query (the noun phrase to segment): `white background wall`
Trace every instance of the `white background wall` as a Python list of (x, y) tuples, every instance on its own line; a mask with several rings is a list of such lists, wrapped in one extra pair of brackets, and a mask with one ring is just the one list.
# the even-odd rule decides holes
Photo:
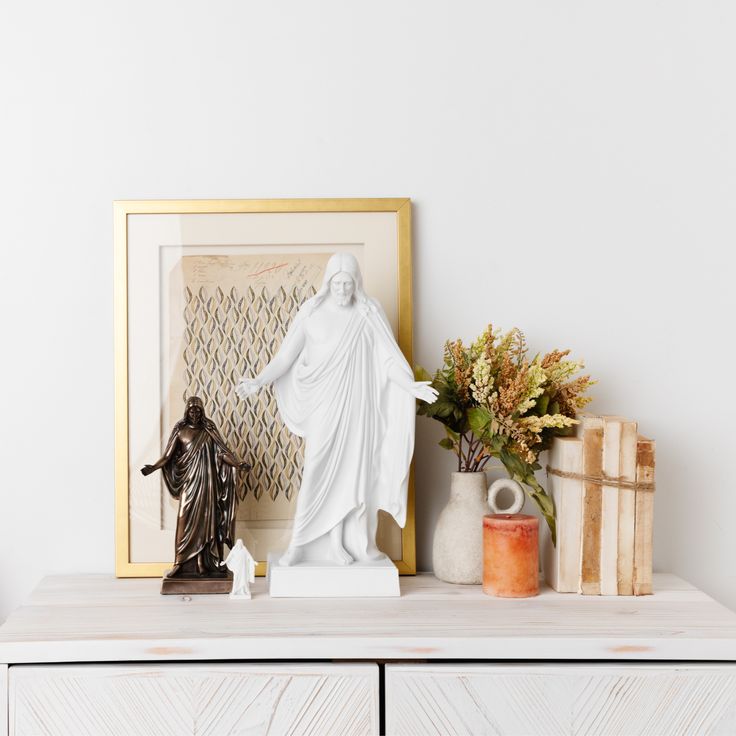
[[(391, 1), (237, 2), (150, 1), (102, 2), (5, 2), (0, 23), (0, 233), (1, 263), (0, 620), (48, 573), (113, 571), (112, 199), (133, 198), (411, 196), (415, 204), (415, 358), (431, 370), (438, 365), (446, 337), (474, 337), (488, 321), (526, 329), (532, 348), (572, 347), (599, 380), (593, 410), (630, 415), (659, 443), (655, 565), (684, 576), (736, 608), (734, 448), (734, 237), (736, 233), (736, 5), (727, 0), (669, 0), (462, 2)], [(420, 568), (430, 568), (433, 522), (446, 499), (451, 457), (436, 446), (440, 428), (423, 419), (417, 423), (417, 513)]]

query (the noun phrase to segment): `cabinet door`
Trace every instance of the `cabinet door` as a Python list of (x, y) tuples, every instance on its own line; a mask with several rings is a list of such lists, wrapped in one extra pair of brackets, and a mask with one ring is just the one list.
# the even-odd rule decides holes
[(530, 736), (534, 735), (663, 736), (716, 734), (722, 736), (736, 734), (736, 664), (672, 664), (658, 665), (641, 664), (561, 665), (531, 664), (507, 665), (394, 665), (386, 667), (386, 736), (445, 734), (482, 734)]
[(0, 664), (0, 736), (7, 736), (8, 720), (8, 713), (7, 709), (8, 703), (8, 666), (4, 664)]
[(346, 665), (317, 664), (313, 665), (229, 665), (223, 664), (201, 665), (174, 664), (149, 666), (107, 665), (12, 666), (9, 670), (10, 736), (23, 736), (43, 734), (81, 736), (136, 735), (164, 736), (246, 734), (337, 734), (373, 735), (378, 733), (379, 688), (378, 667), (374, 664)]

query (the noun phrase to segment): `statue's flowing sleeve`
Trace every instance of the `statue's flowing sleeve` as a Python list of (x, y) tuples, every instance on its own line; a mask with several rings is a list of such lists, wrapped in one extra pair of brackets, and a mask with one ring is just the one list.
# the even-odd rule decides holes
[(176, 458), (174, 455), (174, 446), (177, 441), (180, 428), (181, 422), (177, 422), (172, 431), (162, 456), (170, 458), (161, 468), (165, 483), (172, 497), (178, 500), (184, 487), (184, 477), (180, 474), (176, 472)]
[(402, 373), (408, 382), (414, 382), (413, 372), (395, 339), (387, 318), (380, 304), (371, 299), (371, 308), (368, 318), (374, 330), (377, 345), (376, 358), (379, 364), (376, 373), (379, 386), (381, 427), (379, 451), (379, 475), (376, 487), (377, 507), (391, 514), (402, 528), (406, 523), (409, 476), (414, 447), (416, 400), (413, 396), (389, 378), (392, 368)]
[(219, 457), (219, 452), (234, 454), (230, 450), (215, 424), (210, 420), (205, 420), (205, 428), (216, 446), (215, 459), (215, 465), (218, 478), (218, 534), (221, 540), (231, 548), (234, 543), (234, 539), (238, 499), (242, 500), (244, 485), (237, 468), (230, 466)]

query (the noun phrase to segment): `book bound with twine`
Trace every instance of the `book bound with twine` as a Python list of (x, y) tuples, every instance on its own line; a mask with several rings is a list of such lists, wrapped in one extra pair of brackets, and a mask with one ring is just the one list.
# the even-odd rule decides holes
[(544, 536), (542, 553), (546, 581), (558, 592), (577, 592), (587, 595), (643, 595), (652, 593), (652, 539), (654, 492), (655, 442), (638, 434), (637, 422), (618, 416), (581, 415), (576, 437), (556, 437), (549, 451), (548, 485), (555, 504), (557, 519), (557, 545), (552, 545), (549, 535)]

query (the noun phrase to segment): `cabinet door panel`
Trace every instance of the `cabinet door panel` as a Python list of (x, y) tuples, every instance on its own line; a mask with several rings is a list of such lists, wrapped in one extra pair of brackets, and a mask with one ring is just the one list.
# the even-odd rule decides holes
[(7, 736), (8, 722), (8, 666), (0, 663), (0, 736)]
[(658, 665), (639, 664), (621, 665), (551, 665), (541, 664), (495, 665), (392, 665), (386, 667), (386, 730), (388, 736), (444, 734), (482, 734), (530, 736), (577, 735), (587, 734), (619, 736), (736, 735), (736, 664), (672, 664)]
[(172, 665), (145, 666), (125, 665), (104, 665), (14, 666), (9, 669), (10, 736), (27, 736), (31, 734), (114, 736), (133, 734), (137, 736), (163, 736), (245, 734), (339, 734), (372, 735), (378, 733), (378, 667), (373, 664), (347, 665), (225, 665)]

